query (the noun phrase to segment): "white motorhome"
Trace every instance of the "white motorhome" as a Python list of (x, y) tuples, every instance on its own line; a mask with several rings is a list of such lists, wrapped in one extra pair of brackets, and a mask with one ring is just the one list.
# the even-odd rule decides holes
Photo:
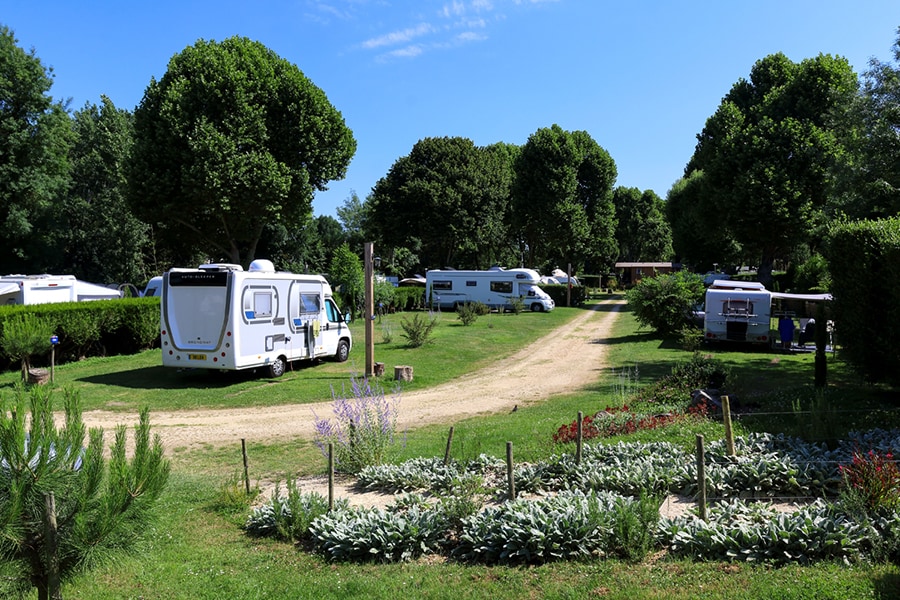
[(704, 333), (706, 341), (733, 341), (768, 344), (771, 340), (770, 326), (771, 308), (771, 293), (760, 283), (729, 280), (716, 280), (707, 290), (705, 300)]
[(426, 296), (431, 307), (443, 309), (454, 309), (459, 306), (471, 302), (480, 302), (492, 308), (503, 309), (511, 308), (513, 299), (522, 299), (526, 308), (536, 312), (549, 311), (556, 305), (550, 296), (539, 287), (540, 276), (536, 270), (523, 268), (505, 269), (496, 267), (486, 271), (468, 270), (431, 270), (426, 273)]
[(234, 370), (264, 367), (272, 378), (284, 374), (287, 363), (297, 360), (329, 357), (340, 362), (347, 361), (352, 344), (348, 315), (344, 317), (335, 303), (330, 285), (323, 276), (277, 272), (269, 260), (255, 260), (246, 272), (237, 264), (206, 264), (194, 269), (176, 268), (164, 273), (161, 296), (161, 341), (163, 365), (171, 367)]
[(43, 274), (39, 275), (14, 275), (0, 276), (0, 304), (11, 304), (28, 305), (121, 298), (123, 294), (118, 290), (77, 280), (74, 275), (56, 275)]

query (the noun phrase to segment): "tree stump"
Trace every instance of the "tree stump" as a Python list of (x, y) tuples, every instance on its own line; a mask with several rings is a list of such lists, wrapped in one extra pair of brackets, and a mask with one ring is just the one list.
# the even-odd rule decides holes
[(49, 371), (47, 369), (39, 368), (30, 368), (27, 373), (27, 379), (28, 383), (41, 385), (45, 384), (49, 381), (50, 375)]
[(374, 362), (374, 370), (373, 372), (374, 376), (379, 377), (383, 376), (385, 372), (385, 364), (380, 362)]
[(394, 374), (395, 380), (400, 381), (405, 381), (409, 382), (413, 380), (413, 367), (405, 365), (399, 365), (394, 367)]

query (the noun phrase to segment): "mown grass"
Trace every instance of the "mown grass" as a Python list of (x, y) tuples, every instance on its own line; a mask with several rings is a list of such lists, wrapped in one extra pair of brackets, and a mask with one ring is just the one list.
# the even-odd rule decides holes
[[(900, 598), (900, 569), (893, 565), (846, 565), (833, 563), (783, 566), (691, 562), (655, 555), (638, 564), (610, 560), (557, 563), (535, 567), (502, 567), (460, 564), (434, 559), (409, 564), (371, 565), (333, 563), (285, 543), (247, 537), (239, 530), (247, 511), (223, 493), (241, 466), (240, 449), (208, 448), (179, 455), (156, 522), (139, 551), (66, 583), (62, 591), (67, 598), (316, 598), (463, 598), (468, 599), (543, 598), (687, 599), (704, 598), (754, 599), (759, 598), (800, 599)], [(638, 329), (628, 312), (619, 318), (607, 345), (609, 367), (597, 383), (582, 392), (537, 403), (522, 403), (515, 412), (481, 416), (454, 423), (453, 457), (468, 458), (483, 452), (501, 457), (507, 441), (513, 441), (516, 460), (537, 460), (555, 452), (572, 450), (555, 445), (550, 438), (559, 426), (574, 419), (579, 410), (587, 414), (622, 401), (621, 369), (637, 370), (635, 385), (650, 383), (691, 354)], [(758, 412), (772, 411), (812, 383), (811, 357), (740, 351), (727, 347), (707, 350), (732, 368), (731, 390), (737, 398), (755, 402)], [(287, 443), (250, 445), (251, 479), (283, 479), (284, 474), (322, 473), (325, 462), (308, 440)], [(853, 384), (853, 377), (835, 357), (828, 358), (835, 402), (852, 408), (862, 401), (893, 417), (892, 391)], [(430, 426), (406, 432), (406, 446), (398, 449), (396, 458), (443, 455), (448, 426)], [(664, 439), (689, 445), (698, 431), (713, 440), (723, 434), (720, 423), (708, 422), (645, 432), (643, 439)], [(778, 417), (739, 418), (740, 432), (766, 426), (789, 430), (793, 419)], [(468, 369), (500, 356), (497, 346), (484, 346), (467, 351)], [(865, 411), (841, 413), (840, 426), (846, 429), (866, 420)], [(436, 343), (422, 350), (419, 364), (442, 365), (441, 359), (424, 357), (440, 349)], [(563, 311), (554, 313), (561, 323), (567, 317)], [(72, 379), (81, 377), (73, 365)], [(446, 336), (455, 334), (447, 324)]]

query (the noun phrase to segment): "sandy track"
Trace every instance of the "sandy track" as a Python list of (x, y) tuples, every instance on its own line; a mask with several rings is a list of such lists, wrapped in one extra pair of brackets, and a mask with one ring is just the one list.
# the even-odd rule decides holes
[[(595, 306), (593, 310), (586, 310), (564, 327), (545, 336), (513, 355), (484, 368), (430, 389), (402, 394), (399, 404), (398, 428), (411, 429), (427, 424), (449, 423), (478, 414), (502, 411), (564, 393), (577, 391), (596, 381), (605, 367), (606, 340), (614, 319), (625, 302), (611, 301)], [(151, 412), (151, 424), (154, 432), (159, 433), (167, 453), (203, 446), (232, 444), (243, 437), (255, 443), (302, 437), (313, 438), (313, 412), (322, 417), (331, 416), (331, 401), (319, 403), (233, 409), (216, 409)], [(134, 425), (137, 417), (109, 411), (96, 410), (83, 413), (85, 425), (110, 430), (120, 423)]]

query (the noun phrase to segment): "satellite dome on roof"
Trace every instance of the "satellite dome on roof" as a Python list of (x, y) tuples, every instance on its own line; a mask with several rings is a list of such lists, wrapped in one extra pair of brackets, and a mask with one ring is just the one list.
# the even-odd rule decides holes
[(256, 259), (250, 263), (248, 271), (252, 272), (275, 272), (274, 264), (270, 260), (262, 259)]

